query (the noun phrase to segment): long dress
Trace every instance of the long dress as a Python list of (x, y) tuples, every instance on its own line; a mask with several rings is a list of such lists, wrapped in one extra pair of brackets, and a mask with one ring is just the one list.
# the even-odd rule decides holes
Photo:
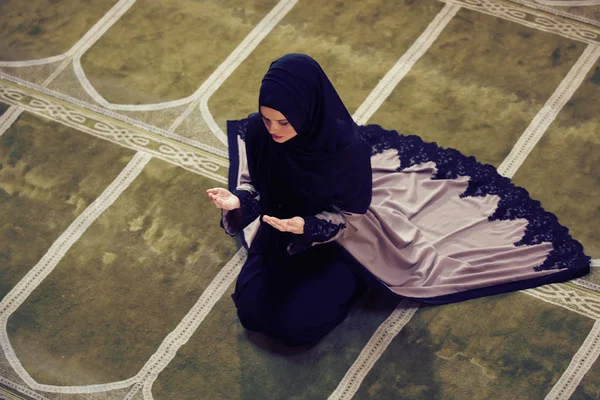
[[(294, 235), (287, 248), (288, 254), (296, 254), (314, 246), (335, 241), (351, 255), (365, 271), (391, 293), (429, 303), (446, 303), (569, 280), (589, 273), (590, 258), (584, 254), (581, 244), (574, 240), (553, 214), (544, 210), (539, 202), (530, 198), (526, 190), (512, 184), (509, 179), (500, 175), (493, 166), (482, 164), (456, 150), (443, 148), (434, 143), (427, 143), (418, 137), (386, 130), (377, 125), (359, 126), (359, 136), (370, 145), (373, 186), (372, 200), (366, 214), (354, 214), (340, 209), (305, 217), (304, 235)], [(222, 225), (229, 234), (241, 233), (244, 244), (250, 249), (260, 224), (258, 196), (248, 171), (245, 141), (248, 119), (228, 122), (228, 131), (230, 160), (229, 187), (240, 199), (242, 207), (234, 212), (223, 212)]]

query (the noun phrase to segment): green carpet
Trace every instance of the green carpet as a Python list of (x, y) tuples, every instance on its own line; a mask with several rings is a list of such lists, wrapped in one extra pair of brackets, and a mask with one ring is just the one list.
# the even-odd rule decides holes
[[(331, 399), (600, 399), (599, 331), (600, 271), (576, 282), (438, 307), (420, 307), (402, 329), (378, 330), (401, 301), (371, 291), (362, 297), (342, 324), (315, 346), (291, 349), (240, 326), (231, 297), (235, 275), (245, 256), (238, 243), (219, 228), (219, 213), (204, 196), (207, 188), (226, 185), (227, 161), (223, 135), (226, 120), (241, 118), (255, 110), (260, 80), (272, 60), (287, 52), (307, 52), (319, 61), (353, 114), (400, 59), (409, 67), (367, 121), (461, 150), (499, 168), (512, 157), (538, 118), (555, 118), (540, 134), (512, 178), (565, 224), (593, 259), (600, 259), (600, 165), (600, 63), (598, 59), (600, 6), (534, 7), (533, 1), (479, 0), (362, 1), (266, 0), (191, 1), (109, 0), (92, 2), (59, 0), (0, 1), (0, 322), (0, 397), (57, 400), (151, 399), (327, 399), (340, 385), (348, 390)], [(418, 39), (438, 15), (452, 13), (433, 41)], [(582, 82), (563, 94), (565, 106), (547, 105), (573, 74)], [(377, 360), (353, 375), (356, 360)], [(400, 58), (424, 48), (423, 56)]]

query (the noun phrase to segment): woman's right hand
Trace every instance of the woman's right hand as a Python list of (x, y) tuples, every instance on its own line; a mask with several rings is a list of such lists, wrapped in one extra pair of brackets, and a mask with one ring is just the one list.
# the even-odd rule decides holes
[(217, 208), (225, 210), (232, 210), (240, 208), (240, 202), (239, 198), (226, 189), (222, 188), (213, 188), (206, 191), (208, 196), (211, 201)]

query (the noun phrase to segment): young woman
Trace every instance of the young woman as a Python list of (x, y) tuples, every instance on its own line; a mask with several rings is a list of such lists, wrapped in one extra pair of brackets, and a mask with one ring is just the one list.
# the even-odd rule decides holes
[(303, 54), (289, 54), (272, 63), (262, 82), (259, 97), (259, 112), (241, 121), (230, 121), (228, 125), (230, 160), (230, 191), (223, 188), (208, 189), (208, 197), (222, 211), (222, 226), (230, 236), (242, 232), (249, 247), (248, 259), (242, 269), (233, 296), (241, 323), (246, 327), (280, 339), (289, 346), (317, 341), (344, 319), (351, 304), (370, 281), (396, 295), (438, 304), (457, 301), (568, 280), (588, 273), (590, 259), (553, 214), (547, 212), (522, 189), (513, 185), (490, 165), (483, 165), (453, 149), (444, 149), (413, 136), (403, 136), (375, 125), (357, 127), (326, 75), (315, 60)]

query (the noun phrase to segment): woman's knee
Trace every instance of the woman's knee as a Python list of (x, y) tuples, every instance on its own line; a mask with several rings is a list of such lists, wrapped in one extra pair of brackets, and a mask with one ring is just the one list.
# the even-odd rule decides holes
[(260, 260), (256, 257), (251, 256), (243, 267), (238, 277), (234, 294), (232, 295), (237, 311), (238, 317), (243, 327), (250, 330), (261, 331), (264, 325), (265, 287), (264, 277), (260, 264)]
[(255, 289), (251, 287), (247, 287), (232, 296), (236, 307), (239, 321), (245, 329), (256, 331), (264, 331), (264, 327), (266, 326), (266, 314), (265, 305)]
[(318, 341), (331, 331), (346, 318), (349, 309), (343, 308), (338, 308), (325, 315), (309, 315), (304, 317), (300, 317), (296, 314), (292, 313), (282, 317), (280, 316), (272, 321), (271, 329), (272, 335), (288, 346), (300, 346)]
[(347, 317), (348, 307), (333, 307), (325, 305), (321, 310), (314, 310), (310, 313), (289, 310), (289, 313), (278, 307), (268, 307), (259, 303), (254, 299), (247, 299), (243, 297), (236, 300), (238, 318), (242, 326), (246, 329), (263, 333), (276, 339), (288, 346), (299, 346), (315, 342), (319, 340), (333, 329)]
[(263, 324), (259, 317), (257, 313), (252, 310), (248, 310), (248, 307), (244, 306), (237, 306), (237, 312), (238, 318), (241, 324), (245, 329), (255, 331), (261, 331)]

